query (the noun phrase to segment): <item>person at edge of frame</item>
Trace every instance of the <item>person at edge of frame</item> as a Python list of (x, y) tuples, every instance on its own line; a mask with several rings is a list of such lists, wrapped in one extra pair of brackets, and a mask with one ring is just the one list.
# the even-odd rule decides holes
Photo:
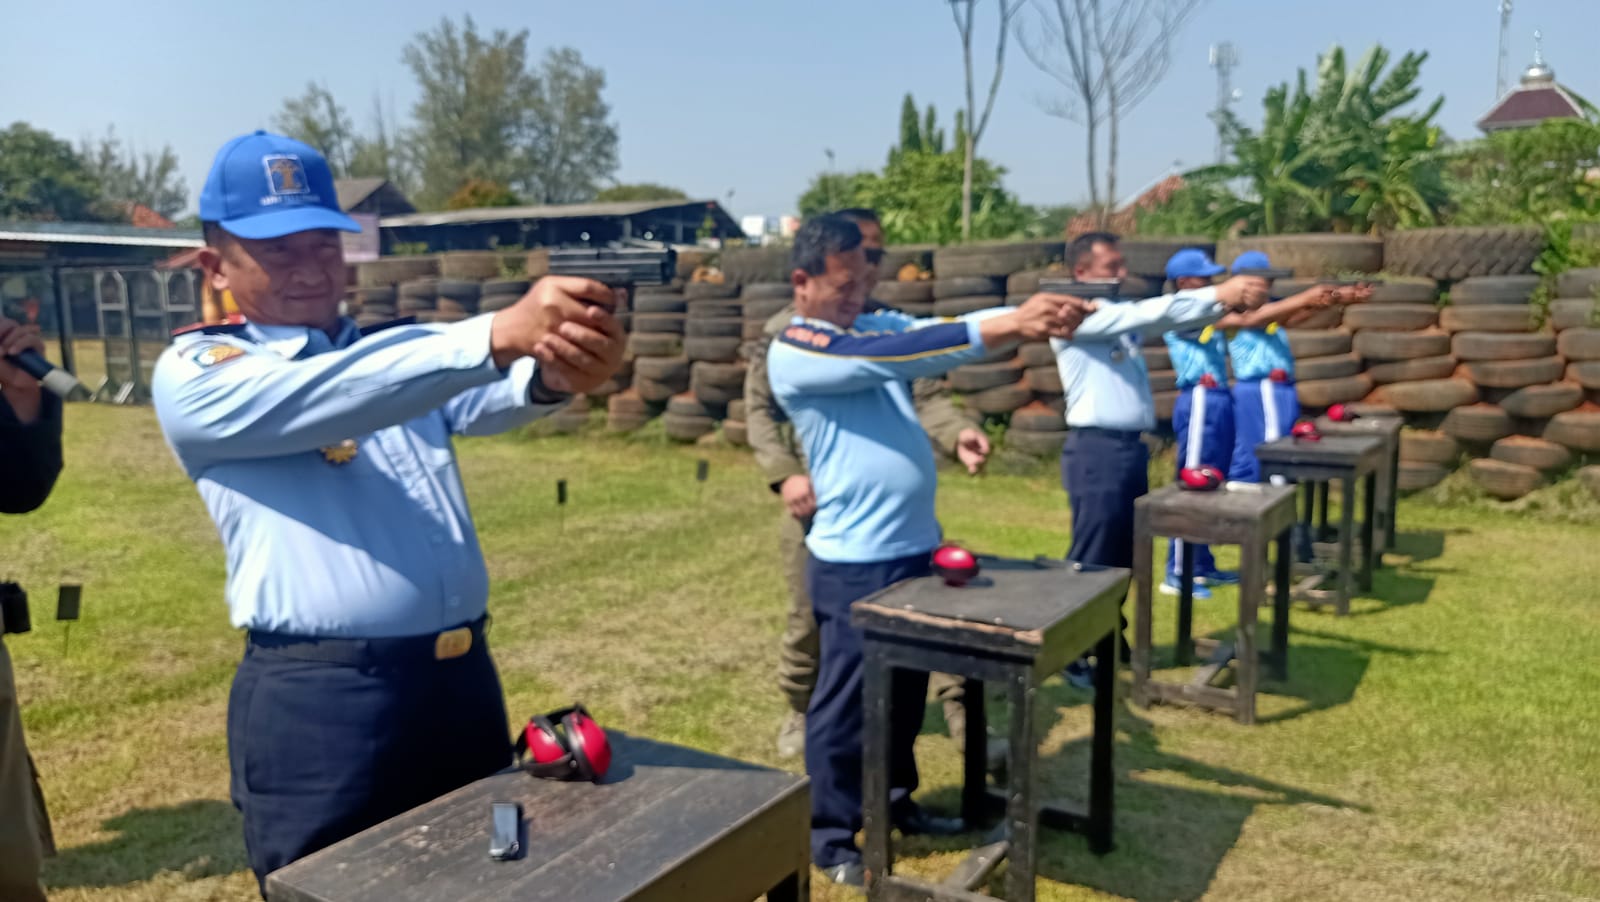
[(340, 232), (359, 229), (338, 207), (332, 175), (323, 154), (302, 142), (260, 131), (227, 141), (215, 158), (199, 201), (206, 244), (199, 259), (214, 290), (231, 292), (245, 321), (182, 329), (155, 364), (152, 400), (164, 437), (217, 524), (227, 559), (226, 597), (232, 623), (247, 632), (244, 653), (231, 687), (227, 724), (232, 799), (243, 814), (245, 848), (264, 895), (267, 875), (292, 861), (508, 765), (513, 755), (501, 685), (486, 642), (488, 577), (453, 449), (452, 436), (500, 433), (555, 411), (612, 376), (622, 365), (624, 341), (610, 288), (587, 279), (544, 278), (508, 309), (450, 324), (383, 323), (363, 329), (338, 313), (345, 272)]
[[(750, 444), (769, 487), (781, 497), (779, 547), (789, 591), (790, 604), (779, 652), (778, 684), (790, 706), (778, 732), (777, 749), (781, 758), (801, 755), (805, 736), (804, 716), (816, 683), (819, 649), (817, 628), (805, 586), (805, 536), (817, 505), (811, 479), (793, 429), (772, 396), (763, 346), (761, 354), (752, 355), (745, 385), (746, 419)], [(945, 385), (937, 379), (915, 379), (911, 388), (918, 419), (936, 448), (959, 461), (971, 475), (978, 473), (992, 448), (986, 434), (955, 406)], [(849, 207), (836, 213), (855, 223), (862, 233), (862, 248), (869, 268), (867, 313), (889, 308), (872, 299), (884, 253), (883, 231), (875, 210)], [(941, 704), (949, 735), (960, 749), (965, 736), (964, 680), (945, 673), (930, 676), (930, 690)], [(767, 320), (764, 345), (790, 323), (795, 313), (792, 303)]]
[[(1061, 476), (1071, 509), (1071, 542), (1066, 558), (1079, 564), (1128, 568), (1133, 564), (1134, 501), (1148, 491), (1148, 449), (1141, 436), (1156, 427), (1155, 407), (1142, 350), (1143, 334), (1204, 327), (1231, 311), (1246, 311), (1261, 306), (1267, 296), (1261, 280), (1235, 277), (1219, 285), (1129, 302), (1100, 303), (1097, 311), (1085, 319), (1070, 342), (1051, 339), (1067, 402), (1065, 420), (1068, 430), (1061, 461)], [(1115, 282), (1128, 277), (1118, 235), (1094, 231), (1078, 237), (1069, 245), (1067, 257), (1075, 279), (1081, 282)], [(1092, 668), (1086, 656), (1067, 665), (1067, 681), (1081, 689), (1092, 688)], [(1119, 642), (1120, 653), (1127, 658), (1126, 640)]]

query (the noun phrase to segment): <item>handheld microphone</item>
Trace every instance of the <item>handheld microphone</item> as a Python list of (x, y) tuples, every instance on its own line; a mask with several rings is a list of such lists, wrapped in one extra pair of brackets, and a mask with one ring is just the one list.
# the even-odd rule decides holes
[(37, 352), (30, 349), (19, 354), (6, 356), (6, 361), (32, 376), (40, 382), (44, 388), (65, 400), (78, 400), (89, 396), (87, 389), (70, 373), (57, 367)]

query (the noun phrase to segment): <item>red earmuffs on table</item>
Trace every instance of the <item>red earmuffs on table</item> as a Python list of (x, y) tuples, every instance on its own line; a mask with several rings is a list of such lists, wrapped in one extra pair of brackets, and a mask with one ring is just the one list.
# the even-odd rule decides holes
[(518, 765), (532, 776), (550, 779), (600, 781), (608, 770), (612, 757), (611, 747), (604, 731), (580, 704), (533, 717), (516, 739), (515, 752)]
[(1315, 424), (1310, 421), (1302, 421), (1295, 424), (1291, 430), (1291, 435), (1295, 441), (1319, 441), (1322, 437)]
[(1179, 484), (1183, 489), (1195, 491), (1212, 491), (1221, 487), (1226, 479), (1225, 474), (1217, 468), (1207, 465), (1183, 468), (1179, 472)]

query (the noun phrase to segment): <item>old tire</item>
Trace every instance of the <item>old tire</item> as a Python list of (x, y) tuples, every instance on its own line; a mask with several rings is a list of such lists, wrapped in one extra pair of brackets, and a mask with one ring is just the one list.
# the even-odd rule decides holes
[(485, 299), (492, 296), (510, 295), (519, 298), (525, 295), (530, 289), (532, 283), (526, 279), (492, 279), (484, 281), (481, 286), (481, 296)]
[(1600, 412), (1584, 411), (1570, 411), (1554, 415), (1543, 430), (1542, 437), (1580, 452), (1600, 452)]
[(1019, 431), (1038, 432), (1055, 432), (1065, 428), (1062, 414), (1048, 405), (1038, 401), (1034, 401), (1014, 411), (1010, 419), (1008, 434)]
[(1532, 331), (1534, 323), (1532, 307), (1524, 306), (1475, 305), (1471, 306), (1449, 306), (1440, 311), (1440, 325), (1450, 333), (1466, 332), (1521, 333)]
[(931, 279), (911, 282), (891, 281), (880, 282), (872, 294), (875, 299), (891, 307), (899, 308), (905, 303), (930, 303), (934, 298), (934, 283)]
[(1363, 357), (1372, 360), (1410, 360), (1450, 354), (1451, 340), (1449, 334), (1436, 330), (1416, 332), (1363, 332), (1356, 335), (1353, 344), (1355, 351)]
[(788, 281), (781, 282), (757, 282), (743, 285), (740, 292), (740, 298), (747, 301), (752, 300), (793, 300), (793, 285)]
[(657, 333), (634, 331), (628, 335), (628, 350), (637, 357), (675, 357), (683, 354), (683, 336), (673, 333)]
[(639, 314), (684, 314), (687, 309), (687, 303), (682, 294), (664, 294), (660, 295), (643, 295), (634, 297), (632, 305), (633, 312)]
[(1060, 456), (1068, 432), (1064, 429), (1053, 431), (1042, 431), (1022, 430), (1013, 428), (1007, 430), (1004, 443), (1006, 447), (1027, 454), (1040, 457)]
[(1560, 355), (1570, 361), (1593, 361), (1600, 360), (1600, 328), (1586, 328), (1565, 329), (1557, 338), (1557, 347)]
[(716, 420), (709, 416), (696, 416), (668, 412), (662, 418), (664, 430), (668, 438), (678, 442), (692, 443), (716, 430)]
[(1148, 380), (1153, 393), (1177, 392), (1177, 375), (1175, 371), (1169, 370), (1156, 370), (1148, 371)]
[(1170, 353), (1166, 345), (1146, 347), (1142, 349), (1142, 354), (1147, 370), (1171, 370), (1171, 364)]
[(1557, 277), (1557, 295), (1563, 297), (1590, 297), (1595, 295), (1597, 289), (1600, 289), (1600, 268), (1581, 268), (1568, 271)]
[(932, 291), (934, 300), (975, 296), (991, 296), (996, 298), (996, 305), (1005, 294), (1005, 279), (1000, 277), (961, 277), (959, 278), (941, 278), (932, 282)]
[(781, 312), (792, 307), (792, 302), (780, 299), (772, 299), (770, 300), (746, 300), (741, 303), (742, 317), (748, 321), (756, 321), (764, 323)]
[(729, 280), (720, 283), (714, 282), (692, 282), (685, 285), (683, 291), (684, 297), (689, 301), (738, 299), (740, 292), (740, 283)]
[(685, 334), (687, 338), (739, 338), (743, 331), (743, 319), (738, 317), (698, 317), (690, 316), (685, 323)]
[(1539, 471), (1529, 466), (1489, 459), (1478, 459), (1470, 462), (1468, 469), (1474, 481), (1490, 495), (1501, 500), (1517, 500), (1543, 484), (1543, 478)]
[(675, 357), (639, 357), (634, 360), (634, 374), (639, 377), (667, 383), (686, 383), (690, 373), (690, 360), (685, 355)]
[(1317, 380), (1301, 380), (1296, 383), (1297, 395), (1302, 406), (1309, 408), (1325, 408), (1333, 404), (1357, 401), (1367, 396), (1373, 389), (1373, 382), (1363, 374), (1340, 378)]
[(949, 374), (949, 383), (952, 390), (964, 393), (975, 393), (1018, 382), (1024, 376), (1024, 370), (1014, 360), (996, 363), (983, 363), (964, 365), (951, 370)]
[(1398, 410), (1408, 413), (1442, 412), (1478, 402), (1479, 394), (1475, 385), (1467, 380), (1451, 378), (1398, 383), (1384, 386), (1375, 392), (1372, 400), (1389, 405)]
[(1462, 332), (1452, 336), (1451, 349), (1454, 356), (1463, 361), (1481, 361), (1524, 360), (1549, 356), (1556, 352), (1556, 341), (1554, 336), (1539, 334), (1477, 332)]
[(1437, 284), (1431, 280), (1381, 282), (1374, 284), (1370, 303), (1377, 304), (1426, 304), (1432, 306), (1437, 299), (1439, 293)]
[(967, 406), (984, 414), (1002, 414), (1012, 412), (1030, 403), (1033, 399), (1033, 393), (1024, 381), (965, 395)]
[(359, 287), (368, 287), (400, 284), (409, 281), (439, 275), (438, 259), (433, 256), (396, 256), (357, 264), (357, 283)]
[(1352, 350), (1352, 338), (1350, 333), (1342, 329), (1316, 330), (1291, 329), (1287, 331), (1292, 353), (1297, 359), (1328, 356), (1346, 353)]
[(501, 273), (501, 264), (500, 253), (493, 251), (452, 251), (439, 254), (439, 274), (442, 278), (479, 282), (486, 279), (498, 278)]
[(1600, 500), (1600, 464), (1581, 468), (1577, 474), (1578, 481), (1584, 486), (1595, 499)]
[(1305, 381), (1311, 381), (1343, 378), (1355, 375), (1362, 371), (1362, 360), (1356, 355), (1351, 353), (1323, 357), (1302, 359), (1295, 362), (1295, 379)]
[(1600, 299), (1584, 298), (1558, 298), (1550, 303), (1550, 320), (1552, 327), (1558, 331), (1591, 326), (1600, 326)]
[(1246, 250), (1257, 250), (1267, 253), (1274, 267), (1293, 270), (1295, 276), (1302, 278), (1332, 277), (1345, 273), (1373, 273), (1383, 269), (1384, 244), (1382, 240), (1366, 236), (1342, 234), (1301, 234), (1293, 235), (1259, 236), (1221, 241), (1217, 245), (1219, 263), (1229, 264)]
[(1583, 402), (1583, 388), (1568, 381), (1548, 384), (1528, 386), (1514, 391), (1499, 400), (1499, 405), (1512, 416), (1525, 419), (1545, 419), (1580, 406)]
[(1428, 304), (1362, 304), (1349, 307), (1344, 311), (1343, 326), (1352, 331), (1416, 331), (1426, 329), (1434, 325), (1438, 318), (1438, 309)]
[(741, 363), (705, 361), (696, 361), (691, 366), (690, 388), (694, 396), (704, 403), (724, 407), (732, 401), (743, 397), (744, 390), (745, 366)]
[(1412, 492), (1430, 488), (1439, 484), (1449, 475), (1449, 470), (1443, 465), (1425, 462), (1401, 460), (1397, 477), (1397, 489), (1403, 492)]
[(1525, 436), (1509, 436), (1494, 443), (1490, 451), (1491, 459), (1529, 467), (1544, 473), (1563, 470), (1571, 464), (1574, 456), (1569, 449), (1557, 443)]
[(1335, 305), (1324, 309), (1312, 311), (1297, 321), (1295, 328), (1305, 330), (1337, 329), (1344, 323), (1346, 307), (1339, 305)]
[(1401, 433), (1400, 454), (1401, 461), (1407, 461), (1445, 465), (1454, 463), (1459, 456), (1460, 448), (1456, 438), (1440, 431), (1404, 429)]
[(1501, 408), (1491, 404), (1474, 404), (1456, 408), (1447, 413), (1440, 427), (1441, 431), (1463, 442), (1487, 444), (1515, 433), (1515, 425), (1510, 415)]
[(1048, 342), (1028, 342), (1019, 346), (1018, 355), (1024, 366), (1028, 368), (1051, 365), (1056, 365), (1056, 354)]
[(733, 362), (738, 360), (740, 349), (744, 342), (743, 336), (730, 336), (726, 337), (690, 337), (685, 339), (684, 346), (686, 356), (690, 361), (719, 362)]
[(738, 285), (765, 282), (787, 282), (792, 272), (790, 249), (782, 247), (756, 247), (752, 248), (730, 248), (722, 251), (718, 265), (728, 283)]
[(1585, 389), (1592, 391), (1600, 390), (1600, 361), (1588, 361), (1569, 364), (1565, 374), (1566, 381), (1575, 383)]
[(1461, 367), (1470, 379), (1480, 386), (1496, 388), (1520, 388), (1552, 382), (1561, 379), (1565, 366), (1561, 358), (1553, 356), (1537, 359), (1465, 362)]
[(1539, 285), (1540, 277), (1532, 275), (1505, 275), (1468, 278), (1453, 285), (1450, 290), (1451, 304), (1461, 306), (1499, 305), (1526, 305)]
[(633, 325), (638, 332), (657, 334), (674, 334), (681, 335), (684, 330), (685, 314), (647, 314), (641, 313), (634, 316)]
[(1025, 371), (1025, 378), (1028, 386), (1036, 395), (1058, 395), (1063, 394), (1064, 390), (1059, 368), (1052, 364), (1048, 366), (1030, 368)]
[(1004, 305), (1004, 298), (997, 296), (957, 296), (936, 300), (932, 306), (933, 315), (940, 317), (956, 317)]
[(731, 318), (742, 318), (744, 311), (742, 303), (736, 300), (700, 300), (690, 299), (687, 303), (687, 316), (692, 319)]
[(637, 393), (639, 397), (648, 402), (657, 403), (664, 403), (674, 396), (689, 389), (688, 379), (666, 381), (654, 380), (636, 373), (632, 381), (632, 390)]
[(1180, 393), (1175, 391), (1153, 392), (1152, 397), (1154, 404), (1156, 417), (1158, 424), (1165, 424), (1169, 427), (1176, 401)]
[(939, 281), (956, 277), (1005, 277), (1017, 272), (1061, 261), (1065, 253), (1065, 243), (1060, 241), (1039, 242), (1009, 242), (988, 244), (982, 243), (940, 248), (933, 252), (933, 270)]
[(1389, 232), (1384, 243), (1385, 270), (1398, 274), (1440, 280), (1458, 280), (1470, 277), (1529, 273), (1534, 261), (1544, 249), (1546, 238), (1544, 229), (1538, 226), (1498, 226), (1471, 228), (1434, 228)]
[(1445, 355), (1409, 360), (1393, 361), (1371, 364), (1366, 371), (1368, 376), (1379, 386), (1395, 383), (1449, 378), (1459, 364), (1453, 356)]

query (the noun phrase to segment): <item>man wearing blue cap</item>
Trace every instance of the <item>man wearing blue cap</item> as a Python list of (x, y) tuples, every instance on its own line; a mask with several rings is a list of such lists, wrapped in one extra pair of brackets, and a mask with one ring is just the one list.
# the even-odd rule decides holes
[(452, 435), (497, 433), (549, 413), (611, 377), (623, 359), (623, 334), (611, 313), (612, 291), (590, 280), (546, 278), (510, 309), (448, 325), (391, 324), (362, 330), (338, 314), (345, 273), (339, 232), (360, 230), (337, 206), (332, 176), (322, 154), (301, 142), (260, 131), (228, 142), (217, 155), (199, 201), (207, 240), (199, 258), (212, 289), (231, 292), (244, 321), (185, 329), (159, 358), (153, 378), (154, 405), (166, 439), (212, 514), (227, 553), (230, 618), (249, 638), (229, 696), (228, 735), (233, 800), (243, 814), (247, 853), (257, 879), (304, 855), (498, 769), (512, 760), (502, 693), (485, 640), (487, 575), (451, 445)]
[[(1294, 296), (1268, 304), (1257, 312), (1262, 323), (1240, 327), (1227, 344), (1236, 382), (1234, 387), (1235, 441), (1228, 476), (1231, 481), (1260, 482), (1260, 466), (1254, 449), (1260, 444), (1284, 436), (1301, 415), (1295, 384), (1295, 364), (1285, 327), (1293, 325), (1313, 311), (1338, 303), (1358, 303), (1372, 296), (1369, 285), (1338, 289), (1328, 285), (1317, 285)], [(1266, 253), (1249, 250), (1236, 258), (1230, 269), (1235, 275), (1261, 273), (1264, 280), (1271, 263)]]

